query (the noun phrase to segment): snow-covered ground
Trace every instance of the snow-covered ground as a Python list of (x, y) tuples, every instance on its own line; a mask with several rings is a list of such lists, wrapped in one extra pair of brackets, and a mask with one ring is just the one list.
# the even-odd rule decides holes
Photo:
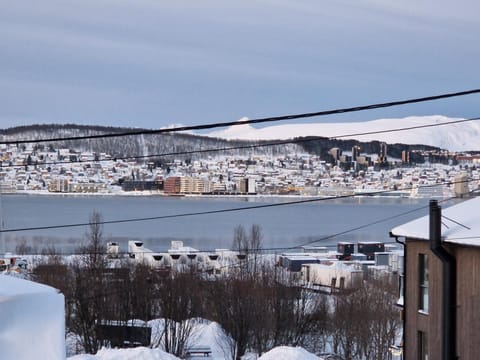
[(142, 347), (137, 348), (127, 349), (101, 349), (97, 354), (93, 355), (84, 354), (71, 357), (67, 358), (70, 360), (175, 360), (180, 359), (161, 350), (157, 349), (153, 349)]
[(317, 360), (322, 359), (300, 347), (293, 347), (281, 346), (275, 348), (260, 356), (258, 360)]
[[(227, 139), (258, 140), (291, 139), (291, 138), (308, 136), (337, 137), (342, 136), (342, 139), (355, 139), (361, 141), (383, 141), (388, 143), (421, 144), (439, 147), (451, 151), (461, 151), (478, 150), (478, 140), (480, 136), (480, 121), (470, 121), (416, 129), (410, 129), (413, 127), (454, 122), (462, 119), (448, 117), (437, 115), (430, 116), (414, 116), (403, 118), (381, 119), (362, 122), (322, 123), (320, 118), (319, 123), (297, 124), (284, 124), (255, 128), (247, 124), (232, 126), (226, 129), (212, 132), (207, 135), (209, 136)], [(360, 135), (362, 133), (384, 131), (393, 129), (407, 129), (409, 130)], [(246, 118), (238, 121), (243, 122)], [(350, 134), (351, 136), (343, 137)]]
[[(102, 349), (95, 355), (78, 355), (68, 358), (68, 360), (173, 360), (180, 359), (159, 349), (152, 349), (141, 347), (140, 348), (126, 349)], [(318, 357), (302, 348), (298, 347), (279, 346), (271, 350), (256, 359), (261, 360), (322, 360), (322, 358)], [(228, 358), (212, 355), (213, 356), (207, 359), (218, 360), (228, 359)], [(192, 357), (189, 359), (199, 359), (206, 358), (202, 356), (200, 357)], [(250, 358), (253, 360), (254, 356)]]
[[(211, 350), (211, 355), (207, 359), (216, 360), (232, 359), (226, 336), (218, 323), (206, 321), (201, 321), (195, 325), (193, 338), (190, 342), (190, 346), (195, 347), (209, 347)], [(173, 360), (178, 358), (159, 349), (153, 349), (141, 347), (130, 349), (101, 349), (96, 355), (83, 354), (71, 356), (67, 360)], [(296, 347), (281, 346), (275, 348), (260, 356), (256, 354), (248, 354), (244, 356), (245, 360), (315, 360), (321, 359), (302, 348)], [(159, 319), (147, 322), (152, 329), (152, 342), (157, 341), (163, 321)], [(188, 359), (204, 359), (204, 355), (188, 357)]]

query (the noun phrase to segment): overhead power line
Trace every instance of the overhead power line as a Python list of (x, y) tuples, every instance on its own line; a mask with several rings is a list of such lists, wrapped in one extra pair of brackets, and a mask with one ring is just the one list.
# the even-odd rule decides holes
[(458, 225), (468, 230), (471, 230), (471, 228), (461, 223), (460, 222), (450, 218), (444, 215), (442, 215), (442, 218), (446, 219), (453, 223)]
[(102, 134), (79, 136), (61, 137), (42, 139), (19, 140), (5, 141), (0, 142), (2, 144), (14, 144), (33, 143), (80, 140), (104, 138), (121, 137), (136, 135), (159, 134), (171, 133), (185, 131), (200, 130), (204, 130), (222, 127), (261, 123), (274, 122), (297, 119), (338, 114), (363, 111), (384, 108), (416, 103), (425, 102), (480, 93), (480, 89), (473, 89), (464, 91), (410, 99), (365, 105), (314, 112), (253, 119), (242, 121), (235, 121), (223, 122), (167, 128), (152, 130), (144, 130)]
[[(351, 228), (346, 229), (336, 233), (328, 235), (305, 242), (290, 246), (276, 247), (268, 247), (250, 248), (249, 251), (254, 252), (277, 251), (284, 250), (286, 251), (301, 248), (316, 243), (322, 242), (328, 240), (362, 229), (384, 222), (414, 213), (415, 212), (428, 209), (429, 205), (423, 205), (410, 210), (399, 213), (394, 215), (379, 219)], [(68, 252), (69, 255), (103, 254), (102, 252), (96, 251), (90, 251), (82, 249), (82, 250), (74, 252)], [(211, 253), (215, 253), (216, 249), (204, 249), (200, 252)], [(442, 203), (456, 199), (451, 197), (441, 200)], [(128, 251), (122, 251), (117, 254), (123, 255), (128, 254)], [(146, 254), (151, 252), (146, 252), (136, 251), (136, 254)], [(43, 254), (29, 253), (26, 255), (41, 255)], [(325, 245), (325, 247), (334, 247), (337, 245)], [(389, 242), (385, 242), (387, 245)]]
[(365, 132), (353, 133), (349, 134), (330, 137), (330, 139), (335, 139), (349, 137), (368, 135), (372, 135), (384, 133), (396, 132), (412, 130), (417, 129), (434, 127), (454, 124), (480, 120), (480, 116), (475, 118), (463, 119), (450, 121), (441, 123), (429, 124), (420, 125), (405, 127), (390, 129), (370, 131)]
[[(323, 138), (319, 136), (307, 136), (305, 137), (284, 140), (270, 141), (252, 144), (202, 149), (170, 152), (154, 154), (130, 156), (113, 157), (112, 159), (86, 160), (68, 161), (61, 161), (47, 162), (39, 164), (44, 166), (53, 165), (100, 162), (114, 161), (119, 160), (135, 160), (162, 157), (181, 155), (187, 155), (205, 153), (258, 148), (291, 144), (297, 144), (318, 141)], [(446, 122), (413, 126), (363, 132), (337, 135), (326, 138), (329, 139), (334, 139), (347, 138), (357, 136), (372, 135), (393, 132), (408, 131), (417, 129), (435, 127), (480, 120), (480, 117), (466, 119), (454, 120)], [(14, 164), (10, 165), (3, 165), (2, 168), (7, 168), (11, 167), (16, 168), (23, 167), (27, 164), (18, 165)]]
[[(356, 227), (350, 228), (346, 230), (317, 239), (309, 241), (300, 245), (297, 245), (286, 248), (283, 249), (287, 250), (291, 250), (323, 241), (327, 240), (359, 230), (384, 222), (404, 216), (408, 215), (421, 210), (428, 209), (429, 205), (418, 207), (414, 209), (410, 210), (391, 216), (379, 219)], [(444, 202), (455, 199), (456, 198), (450, 197), (441, 201)]]
[[(234, 212), (260, 209), (265, 208), (271, 208), (275, 207), (317, 202), (356, 197), (359, 195), (352, 194), (348, 195), (342, 195), (326, 197), (312, 198), (298, 200), (286, 202), (269, 204), (255, 205), (233, 208), (214, 210), (193, 212), (167, 215), (125, 219), (100, 221), (95, 223), (100, 225), (138, 222), (168, 219), (195, 216), (208, 215)], [(76, 223), (57, 225), (5, 229), (1, 229), (0, 233), (8, 233), (25, 231), (42, 230), (78, 227), (89, 226), (91, 222), (84, 222), (80, 223)], [(418, 188), (430, 188), (448, 184), (451, 185), (458, 183), (466, 183), (480, 180), (478, 179), (469, 179), (471, 180), (446, 181), (430, 185), (419, 186)], [(370, 196), (381, 195), (387, 193), (394, 193), (396, 190), (381, 190), (379, 191), (375, 191), (362, 193), (362, 196)], [(409, 188), (399, 189), (398, 191), (410, 190), (414, 187), (407, 187)]]

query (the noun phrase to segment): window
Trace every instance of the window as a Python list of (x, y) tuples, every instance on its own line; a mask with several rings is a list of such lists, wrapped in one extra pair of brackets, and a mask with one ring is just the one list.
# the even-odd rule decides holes
[(429, 359), (428, 350), (428, 345), (426, 333), (421, 331), (418, 331), (417, 337), (418, 355), (418, 360), (427, 360)]
[(428, 256), (425, 254), (419, 254), (419, 310), (423, 312), (428, 313), (429, 307), (429, 279)]
[(397, 301), (397, 305), (400, 306), (404, 307), (404, 296), (405, 290), (404, 285), (405, 287), (405, 281), (404, 274), (401, 274), (399, 277), (399, 297)]

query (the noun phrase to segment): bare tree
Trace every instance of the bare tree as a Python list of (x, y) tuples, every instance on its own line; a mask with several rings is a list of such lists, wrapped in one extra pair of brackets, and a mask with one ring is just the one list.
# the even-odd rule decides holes
[(89, 227), (86, 233), (87, 244), (80, 248), (80, 252), (84, 254), (84, 260), (87, 264), (92, 266), (101, 265), (105, 262), (106, 256), (106, 247), (104, 243), (103, 234), (103, 220), (102, 216), (99, 212), (95, 211), (90, 215), (89, 222)]
[(249, 241), (250, 239), (250, 244), (252, 251), (259, 250), (261, 250), (263, 237), (262, 230), (261, 226), (257, 224), (253, 224), (251, 227)]
[(372, 281), (365, 281), (363, 285), (353, 292), (336, 294), (334, 305), (334, 311), (331, 322), (331, 334), (334, 351), (342, 354), (346, 360), (366, 358), (376, 360), (386, 359), (388, 355), (388, 347), (394, 342), (400, 326), (400, 318), (395, 303), (396, 297), (394, 287), (387, 279)]
[(368, 345), (365, 350), (365, 355), (368, 359), (377, 360), (387, 359), (389, 346), (394, 343), (401, 326), (399, 312), (396, 306), (394, 305), (397, 300), (397, 288), (394, 282), (386, 277), (366, 285), (369, 296), (368, 308), (370, 316), (369, 319), (369, 337)]
[(261, 251), (263, 235), (262, 233), (261, 226), (257, 224), (253, 224), (248, 235), (242, 224), (235, 227), (234, 232), (232, 247), (242, 255), (244, 256), (246, 261), (242, 263), (241, 267), (244, 273), (248, 274), (252, 273), (256, 273), (258, 265), (258, 257)]
[(193, 333), (195, 321), (191, 319), (196, 317), (199, 307), (198, 286), (199, 280), (193, 272), (188, 272), (184, 273), (173, 273), (162, 276), (157, 284), (157, 289), (159, 316), (163, 318), (163, 346), (165, 351), (178, 356), (183, 355), (184, 349)]
[(319, 294), (306, 291), (298, 287), (292, 278), (285, 277), (275, 267), (262, 264), (252, 276), (244, 276), (240, 273), (231, 273), (209, 284), (205, 293), (206, 303), (209, 308), (208, 314), (209, 318), (219, 323), (233, 341), (229, 343), (232, 347), (228, 350), (233, 359), (238, 359), (248, 350), (253, 350), (260, 354), (278, 345), (305, 346), (320, 332), (319, 328), (325, 324), (327, 312), (327, 305), (324, 297)]
[(105, 247), (103, 243), (102, 226), (102, 218), (100, 213), (94, 211), (90, 216), (89, 223), (89, 227), (86, 233), (87, 243), (78, 249), (81, 257), (74, 261), (69, 266), (69, 270), (72, 280), (69, 285), (71, 297), (67, 300), (69, 305), (72, 316), (68, 320), (67, 324), (68, 328), (79, 336), (81, 344), (86, 352), (91, 353), (96, 353), (103, 344), (99, 331), (98, 324), (108, 318), (109, 310), (113, 302), (108, 300), (113, 296), (110, 292), (109, 282), (113, 279), (105, 270), (107, 269), (107, 263)]
[(253, 272), (255, 273), (257, 272), (258, 260), (258, 256), (261, 251), (262, 245), (263, 236), (261, 226), (257, 224), (253, 224), (251, 227), (249, 240), (253, 258), (252, 260), (253, 262)]
[(255, 302), (253, 298), (254, 292), (252, 285), (253, 279), (242, 276), (225, 276), (207, 285), (209, 290), (205, 292), (210, 319), (218, 322), (233, 341), (229, 343), (231, 347), (229, 352), (232, 356), (232, 360), (241, 358), (249, 346), (252, 328), (255, 321), (253, 307), (255, 306)]
[(234, 228), (233, 247), (233, 249), (237, 251), (241, 254), (245, 254), (245, 255), (249, 253), (249, 244), (247, 235), (243, 226), (244, 225), (239, 225)]

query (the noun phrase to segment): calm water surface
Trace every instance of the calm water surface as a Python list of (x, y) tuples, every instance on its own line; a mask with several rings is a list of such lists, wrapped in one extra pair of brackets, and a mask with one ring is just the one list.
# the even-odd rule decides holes
[[(117, 241), (124, 246), (128, 240), (136, 239), (143, 240), (150, 248), (160, 251), (169, 249), (171, 240), (183, 240), (184, 244), (203, 250), (231, 247), (234, 228), (241, 224), (247, 229), (253, 224), (259, 224), (263, 228), (263, 247), (290, 247), (337, 234), (334, 238), (314, 243), (314, 245), (326, 245), (335, 244), (339, 241), (393, 241), (387, 236), (390, 229), (398, 225), (428, 213), (428, 199), (360, 197), (313, 202), (240, 211), (139, 221), (104, 225), (103, 234), (106, 239)], [(296, 200), (295, 198), (273, 198), (267, 197), (227, 198), (175, 197), (147, 196), (60, 196), (38, 195), (2, 195), (1, 200), (1, 211), (3, 215), (3, 229), (7, 230), (84, 223), (88, 223), (90, 215), (95, 211), (100, 213), (105, 221), (111, 221), (175, 215), (198, 212), (213, 211), (259, 205), (278, 204)], [(37, 249), (53, 245), (67, 251), (76, 248), (84, 239), (89, 226), (79, 226), (39, 230), (4, 232), (7, 250), (13, 251), (18, 243), (25, 242), (35, 245)], [(379, 223), (363, 227), (374, 222)]]

